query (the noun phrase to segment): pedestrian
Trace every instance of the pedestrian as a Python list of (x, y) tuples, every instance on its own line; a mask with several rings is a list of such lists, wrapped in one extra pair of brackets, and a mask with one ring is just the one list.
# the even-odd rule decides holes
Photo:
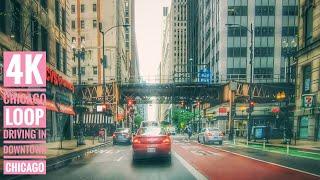
[(189, 141), (192, 135), (192, 129), (190, 125), (189, 125), (187, 129), (187, 130), (188, 137)]

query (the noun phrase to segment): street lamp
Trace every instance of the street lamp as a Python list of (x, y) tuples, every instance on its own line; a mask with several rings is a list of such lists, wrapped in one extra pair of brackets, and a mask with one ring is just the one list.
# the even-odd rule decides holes
[(286, 81), (288, 84), (291, 80), (291, 75), (292, 77), (291, 70), (291, 58), (294, 58), (294, 54), (296, 50), (297, 44), (297, 43), (294, 38), (293, 38), (289, 45), (287, 39), (283, 39), (282, 44), (283, 51), (285, 56), (286, 59), (287, 57), (287, 62), (285, 66), (285, 71)]
[[(84, 59), (85, 51), (85, 42), (83, 39), (80, 45), (80, 48), (77, 48), (76, 41), (74, 40), (71, 45), (73, 52), (73, 54), (74, 62), (76, 57), (78, 58), (78, 84), (77, 91), (79, 95), (80, 93), (81, 87), (80, 89), (81, 83), (81, 59)], [(80, 124), (79, 132), (77, 141), (77, 145), (85, 145), (83, 130), (83, 119), (82, 112), (83, 114), (82, 102), (79, 98), (79, 96), (77, 96), (77, 114), (79, 114), (79, 118)]]
[[(253, 69), (254, 51), (254, 42), (253, 44), (254, 38), (254, 31), (252, 22), (249, 30), (246, 26), (245, 26), (238, 24), (226, 24), (227, 27), (235, 27), (244, 28), (250, 33), (251, 37), (250, 54), (250, 75), (249, 92), (249, 103), (251, 102), (253, 98), (252, 99), (253, 94), (252, 90), (253, 76)], [(250, 132), (249, 130), (249, 124), (251, 123), (252, 115), (252, 111), (249, 111), (248, 114), (248, 121), (247, 136), (247, 140), (250, 141), (251, 130)], [(253, 124), (254, 126), (254, 121)]]
[(102, 24), (100, 21), (99, 26), (99, 30), (102, 35), (103, 43), (102, 52), (103, 56), (102, 60), (103, 68), (103, 101), (105, 105), (106, 101), (106, 84), (105, 73), (105, 69), (107, 65), (105, 54), (105, 34), (106, 34), (111, 30), (118, 27), (127, 27), (131, 26), (127, 24), (119, 25), (118, 25), (111, 27), (105, 31), (104, 32), (102, 28)]

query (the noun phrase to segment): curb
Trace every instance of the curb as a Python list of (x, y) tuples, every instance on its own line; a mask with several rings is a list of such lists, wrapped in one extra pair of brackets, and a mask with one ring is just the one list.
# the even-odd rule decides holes
[[(320, 154), (320, 150), (309, 149), (307, 148), (296, 147), (293, 145), (289, 145), (290, 149), (293, 149), (303, 151), (309, 152), (318, 153)], [(265, 146), (267, 147), (271, 147), (286, 148), (286, 145), (281, 145), (266, 143)], [(257, 142), (249, 142), (249, 146), (250, 144), (255, 145), (259, 145), (263, 146), (263, 143)], [(235, 141), (242, 144), (246, 144), (246, 142), (244, 141)]]

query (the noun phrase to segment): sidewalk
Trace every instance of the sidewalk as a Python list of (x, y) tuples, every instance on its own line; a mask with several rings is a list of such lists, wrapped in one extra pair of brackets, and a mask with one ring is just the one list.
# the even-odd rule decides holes
[[(296, 142), (296, 146), (294, 140), (292, 140), (290, 146), (290, 148), (300, 149), (300, 150), (313, 152), (320, 153), (320, 141), (316, 141), (298, 140)], [(287, 145), (282, 143), (282, 139), (270, 139), (268, 144), (267, 142), (266, 145), (266, 146), (270, 146), (281, 147), (285, 148)], [(246, 144), (247, 140), (248, 139), (236, 137), (236, 142)], [(249, 144), (256, 144), (261, 145), (263, 144), (263, 140), (256, 140), (256, 142), (252, 141), (249, 141)]]
[[(50, 142), (46, 143), (47, 148), (46, 157), (47, 157), (46, 160), (48, 161), (57, 158), (61, 157), (61, 156), (76, 152), (90, 148), (104, 144), (106, 143), (100, 143), (99, 144), (97, 136), (93, 141), (92, 137), (89, 137), (85, 139), (85, 144), (87, 145), (82, 145), (77, 147), (77, 139), (69, 140), (64, 140), (62, 143), (62, 150), (60, 147), (60, 141), (54, 142)], [(0, 171), (3, 171), (3, 147), (1, 147), (0, 150), (0, 158), (1, 156), (0, 163)], [(108, 137), (106, 141), (106, 142), (111, 141), (111, 138), (113, 137)]]

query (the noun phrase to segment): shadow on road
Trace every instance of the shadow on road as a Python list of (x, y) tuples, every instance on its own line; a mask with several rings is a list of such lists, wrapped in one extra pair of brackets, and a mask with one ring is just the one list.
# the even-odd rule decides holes
[(144, 159), (132, 161), (132, 167), (135, 168), (139, 169), (154, 168), (162, 168), (171, 167), (172, 163), (171, 164), (171, 160), (165, 159), (153, 158), (151, 159)]

